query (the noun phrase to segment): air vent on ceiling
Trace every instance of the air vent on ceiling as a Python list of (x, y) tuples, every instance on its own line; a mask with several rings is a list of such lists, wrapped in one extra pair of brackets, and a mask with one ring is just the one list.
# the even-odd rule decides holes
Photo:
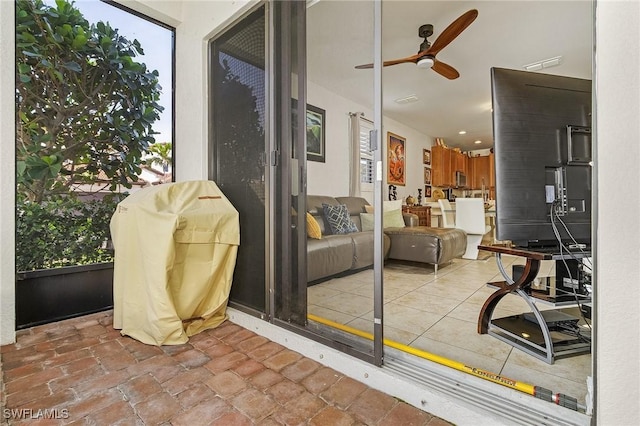
[(536, 71), (557, 66), (562, 62), (562, 56), (558, 56), (542, 60), (523, 66), (524, 69), (528, 71)]
[(405, 104), (409, 103), (416, 102), (418, 101), (418, 97), (414, 94), (401, 98), (395, 99), (395, 102), (399, 104)]

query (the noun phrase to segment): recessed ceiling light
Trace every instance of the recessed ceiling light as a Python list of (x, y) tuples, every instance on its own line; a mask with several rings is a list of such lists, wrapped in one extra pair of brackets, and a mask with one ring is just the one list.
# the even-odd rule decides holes
[(474, 141), (474, 144), (480, 144), (483, 142), (481, 140), (478, 140)]
[(467, 133), (465, 130), (462, 130), (458, 132), (460, 135), (463, 135)]

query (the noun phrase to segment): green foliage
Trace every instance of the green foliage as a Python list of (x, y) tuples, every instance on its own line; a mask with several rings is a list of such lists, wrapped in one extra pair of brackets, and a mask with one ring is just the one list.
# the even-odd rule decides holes
[(148, 152), (150, 156), (146, 158), (144, 162), (149, 165), (156, 164), (160, 165), (165, 173), (167, 172), (172, 160), (172, 144), (169, 142), (164, 142), (162, 143), (155, 143), (149, 146)]
[(131, 188), (130, 181), (137, 181), (143, 155), (155, 141), (152, 127), (162, 109), (158, 102), (161, 91), (158, 81), (158, 72), (148, 70), (145, 64), (133, 60), (144, 52), (138, 40), (128, 41), (107, 23), (89, 24), (78, 9), (66, 0), (56, 0), (55, 6), (47, 6), (40, 0), (16, 0), (16, 162), (18, 190), (16, 263), (19, 271), (92, 263), (112, 260), (112, 252), (106, 248), (111, 217), (121, 196), (113, 193), (102, 200), (83, 201), (70, 189), (71, 185), (96, 182), (98, 176), (108, 179), (112, 192), (119, 185)]
[(16, 146), (18, 191), (31, 201), (41, 202), (50, 194), (67, 192), (70, 185), (83, 182), (93, 182), (101, 171), (109, 179), (112, 191), (120, 184), (130, 188), (129, 180), (137, 181), (143, 154), (154, 141), (152, 125), (158, 118), (163, 108), (158, 104), (161, 88), (158, 83), (158, 72), (148, 70), (145, 64), (136, 62), (133, 58), (144, 53), (138, 40), (128, 41), (107, 23), (99, 22), (92, 26), (72, 4), (64, 0), (56, 0), (56, 7), (47, 6), (40, 0), (16, 0), (16, 79), (17, 130)]
[(223, 61), (216, 73), (215, 88), (219, 98), (225, 100), (225, 106), (216, 110), (216, 136), (218, 150), (216, 154), (219, 163), (224, 165), (219, 171), (217, 178), (218, 183), (224, 185), (261, 180), (263, 172), (261, 157), (265, 150), (264, 132), (257, 106), (257, 101), (250, 86), (242, 82), (241, 78), (233, 73), (227, 62)]
[(109, 224), (118, 202), (125, 196), (113, 194), (102, 200), (81, 201), (78, 197), (61, 195), (52, 197), (41, 203), (36, 203), (19, 196), (17, 202), (17, 233), (19, 237), (16, 242), (16, 266), (18, 271), (23, 271), (113, 261), (113, 252), (108, 247), (107, 243), (110, 238)]

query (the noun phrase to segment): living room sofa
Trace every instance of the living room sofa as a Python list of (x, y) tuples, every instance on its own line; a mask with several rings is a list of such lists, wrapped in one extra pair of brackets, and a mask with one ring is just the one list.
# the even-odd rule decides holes
[[(308, 282), (317, 282), (332, 276), (363, 269), (372, 266), (374, 259), (373, 230), (364, 230), (360, 213), (365, 213), (370, 206), (366, 199), (359, 197), (335, 197), (315, 195), (307, 195), (307, 212), (313, 217), (320, 229), (321, 235), (320, 239), (307, 238), (307, 274)], [(384, 258), (433, 264), (437, 273), (438, 266), (449, 262), (454, 258), (462, 256), (466, 249), (466, 233), (460, 229), (417, 226), (419, 218), (414, 214), (403, 213), (404, 226), (384, 227)], [(346, 205), (351, 220), (357, 228), (357, 232), (334, 235), (324, 213), (323, 204), (333, 206)]]

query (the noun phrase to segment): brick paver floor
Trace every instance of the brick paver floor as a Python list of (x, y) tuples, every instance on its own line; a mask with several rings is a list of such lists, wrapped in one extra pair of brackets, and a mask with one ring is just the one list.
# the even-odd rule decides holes
[(217, 328), (194, 335), (186, 345), (152, 347), (122, 335), (112, 328), (112, 312), (109, 311), (18, 331), (16, 344), (1, 347), (1, 374), (0, 385), (2, 407), (0, 418), (3, 424), (182, 425), (400, 425), (445, 425), (449, 423), (343, 375), (295, 352), (228, 321)]

